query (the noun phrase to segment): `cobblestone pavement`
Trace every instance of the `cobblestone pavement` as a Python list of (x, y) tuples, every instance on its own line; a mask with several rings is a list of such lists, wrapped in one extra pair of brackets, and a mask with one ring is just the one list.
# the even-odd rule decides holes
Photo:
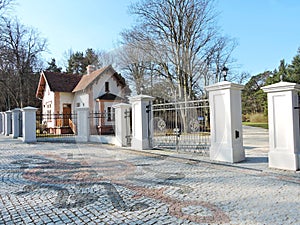
[(159, 151), (139, 152), (126, 149), (119, 149), (109, 145), (91, 144), (38, 143), (34, 144), (24, 144), (20, 141), (0, 136), (0, 224), (7, 224), (300, 224), (300, 174), (296, 172), (286, 172), (246, 166), (254, 162), (232, 165), (228, 164), (212, 163), (208, 159)]

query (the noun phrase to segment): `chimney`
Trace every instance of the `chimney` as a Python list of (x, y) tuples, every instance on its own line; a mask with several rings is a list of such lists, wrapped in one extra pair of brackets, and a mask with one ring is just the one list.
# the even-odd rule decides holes
[(95, 66), (93, 65), (89, 65), (86, 67), (87, 71), (87, 75), (91, 74), (94, 70), (95, 72)]

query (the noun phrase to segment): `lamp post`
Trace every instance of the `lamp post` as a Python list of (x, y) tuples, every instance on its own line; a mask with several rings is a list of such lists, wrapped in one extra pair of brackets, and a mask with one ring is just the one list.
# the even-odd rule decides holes
[(227, 74), (229, 69), (225, 66), (224, 66), (221, 72), (222, 72), (223, 78), (224, 76), (224, 81), (226, 81)]

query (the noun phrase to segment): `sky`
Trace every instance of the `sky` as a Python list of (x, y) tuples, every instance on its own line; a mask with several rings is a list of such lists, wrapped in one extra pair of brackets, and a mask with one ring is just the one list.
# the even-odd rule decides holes
[[(48, 41), (48, 52), (45, 56), (49, 62), (51, 58), (55, 58), (61, 66), (64, 60), (64, 53), (71, 49), (74, 51), (84, 51), (88, 48), (109, 51), (117, 47), (119, 42), (120, 32), (134, 25), (134, 17), (128, 13), (128, 8), (131, 3), (139, 0), (20, 0), (16, 0), (15, 14), (24, 25), (30, 26), (36, 28)], [(281, 59), (285, 59), (286, 63), (291, 63), (292, 58), (297, 54), (297, 51), (300, 46), (300, 0), (216, 0), (216, 11), (219, 12), (218, 17), (218, 25), (222, 34), (230, 37), (236, 39), (238, 45), (231, 56), (236, 60), (236, 69), (240, 72), (247, 72), (252, 75), (256, 75), (267, 70), (273, 70), (278, 67)]]

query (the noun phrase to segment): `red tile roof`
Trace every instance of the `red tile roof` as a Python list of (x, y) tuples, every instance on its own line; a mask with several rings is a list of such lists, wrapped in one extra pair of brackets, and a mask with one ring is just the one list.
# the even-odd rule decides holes
[(111, 68), (113, 72), (112, 74), (115, 73), (114, 69), (110, 66), (108, 66), (94, 71), (89, 74), (83, 75), (80, 81), (72, 91), (75, 92), (86, 89), (88, 85), (89, 85), (100, 75), (105, 71)]

